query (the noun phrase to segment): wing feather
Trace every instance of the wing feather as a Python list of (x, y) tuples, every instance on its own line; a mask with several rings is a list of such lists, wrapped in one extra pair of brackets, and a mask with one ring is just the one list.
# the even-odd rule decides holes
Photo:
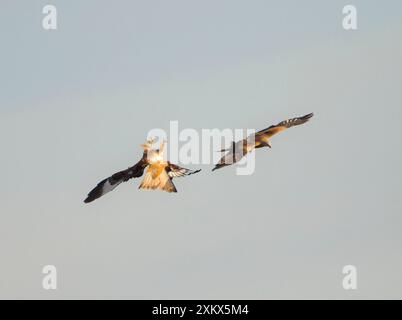
[(256, 135), (256, 140), (263, 138), (267, 139), (278, 133), (283, 131), (294, 126), (300, 125), (306, 123), (312, 116), (313, 118), (313, 113), (311, 113), (304, 116), (285, 120), (281, 122), (276, 125), (271, 126), (263, 130), (259, 131)]
[(103, 180), (92, 190), (90, 192), (87, 197), (84, 201), (85, 203), (89, 203), (99, 198), (105, 194), (115, 189), (119, 185), (123, 182), (125, 182), (133, 178), (137, 178), (142, 176), (147, 165), (148, 165), (144, 156), (138, 163), (131, 167), (125, 170), (120, 171), (107, 178)]
[(168, 165), (166, 168), (166, 170), (170, 178), (175, 178), (187, 176), (200, 172), (202, 170), (192, 170), (180, 167), (180, 166), (174, 164), (168, 163)]

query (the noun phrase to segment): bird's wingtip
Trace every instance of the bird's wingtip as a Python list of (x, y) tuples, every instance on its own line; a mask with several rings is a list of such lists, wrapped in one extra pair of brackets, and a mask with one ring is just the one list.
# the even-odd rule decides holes
[(87, 197), (83, 202), (86, 204), (90, 203), (97, 199), (99, 197), (93, 197), (95, 196), (88, 195)]

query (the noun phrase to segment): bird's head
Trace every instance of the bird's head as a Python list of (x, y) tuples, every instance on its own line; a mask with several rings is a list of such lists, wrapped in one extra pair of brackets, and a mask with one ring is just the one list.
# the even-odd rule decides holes
[(156, 141), (156, 139), (154, 138), (148, 139), (146, 143), (141, 145), (142, 148), (147, 151), (151, 150)]

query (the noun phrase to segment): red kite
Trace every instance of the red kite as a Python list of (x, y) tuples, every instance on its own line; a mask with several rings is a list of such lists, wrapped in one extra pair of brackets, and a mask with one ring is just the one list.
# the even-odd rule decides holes
[(173, 178), (182, 177), (200, 172), (202, 170), (197, 170), (195, 171), (180, 167), (165, 161), (163, 156), (165, 143), (163, 143), (160, 149), (157, 150), (151, 149), (154, 144), (154, 139), (141, 146), (144, 150), (141, 160), (133, 166), (125, 170), (116, 173), (108, 178), (101, 181), (88, 195), (84, 202), (87, 203), (91, 202), (99, 198), (105, 194), (113, 190), (120, 184), (134, 178), (138, 178), (142, 176), (146, 168), (147, 168), (144, 178), (139, 188), (141, 189), (162, 190), (171, 193), (175, 193), (178, 191), (173, 183)]
[(223, 167), (228, 166), (241, 160), (242, 158), (253, 150), (265, 147), (271, 148), (270, 138), (276, 134), (285, 130), (291, 127), (303, 124), (307, 122), (313, 116), (313, 112), (304, 116), (296, 118), (286, 120), (281, 122), (276, 125), (273, 125), (250, 136), (245, 139), (232, 144), (232, 148), (228, 149), (221, 150), (221, 152), (227, 152), (227, 154), (221, 158), (221, 159), (212, 171), (214, 171)]

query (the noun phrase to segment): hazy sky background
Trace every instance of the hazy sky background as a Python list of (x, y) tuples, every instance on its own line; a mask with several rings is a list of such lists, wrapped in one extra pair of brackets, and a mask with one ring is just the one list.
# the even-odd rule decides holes
[[(51, 299), (69, 298), (242, 299), (310, 298), (402, 298), (402, 120), (402, 1), (353, 1), (358, 11), (358, 31), (345, 31), (342, 27), (342, 9), (349, 1), (260, 1), (206, 0), (200, 1), (2, 0), (0, 6), (0, 130), (2, 181), (0, 185), (0, 298), (28, 298)], [(273, 139), (273, 149), (258, 150), (256, 175), (239, 177), (234, 166), (212, 173), (212, 166), (202, 166), (202, 173), (175, 182), (179, 191), (177, 195), (137, 190), (140, 180), (133, 180), (92, 204), (84, 205), (83, 200), (90, 189), (105, 177), (136, 162), (141, 154), (139, 147), (152, 127), (168, 129), (170, 120), (178, 120), (181, 128), (263, 128), (287, 118), (302, 115), (313, 111), (316, 115), (307, 125), (289, 130)], [(46, 32), (42, 27), (42, 7), (47, 4), (57, 5), (59, 30)], [(358, 291), (349, 292), (342, 289), (342, 267), (353, 263), (358, 269)], [(58, 290), (49, 292), (42, 289), (42, 267), (49, 264), (56, 265), (58, 272)]]

